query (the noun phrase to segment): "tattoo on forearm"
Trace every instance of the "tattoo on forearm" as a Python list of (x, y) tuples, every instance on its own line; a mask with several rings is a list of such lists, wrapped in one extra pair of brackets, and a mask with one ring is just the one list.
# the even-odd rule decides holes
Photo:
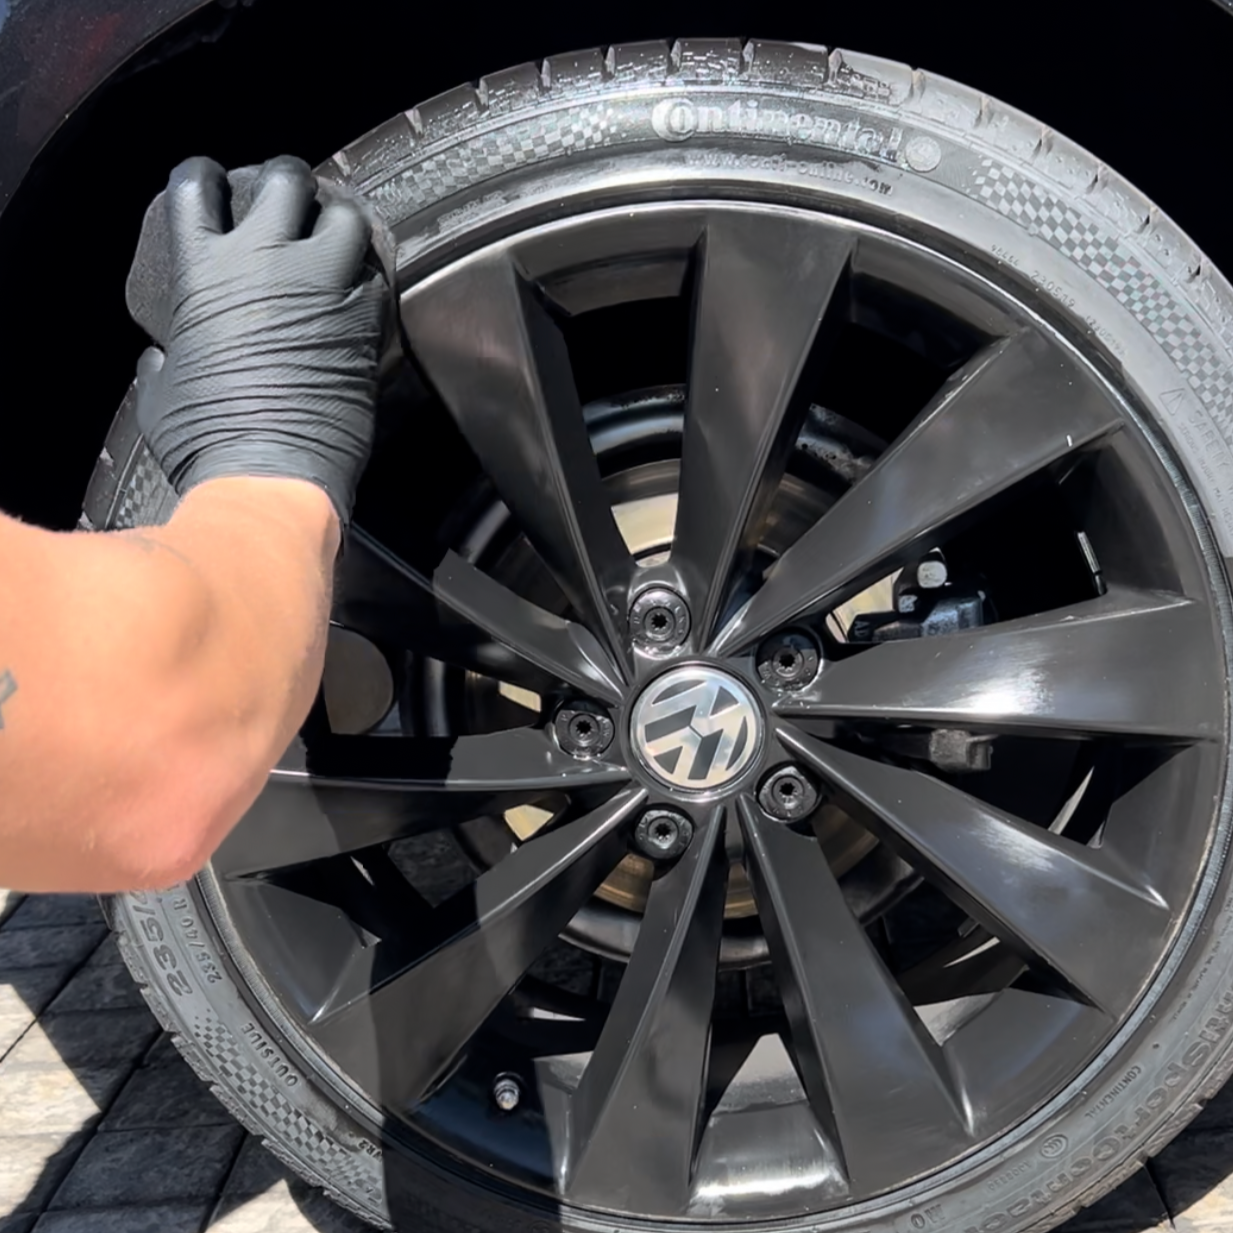
[(147, 532), (158, 528), (130, 528), (110, 533), (139, 548), (148, 555), (158, 552), (166, 552), (172, 554), (185, 564), (195, 568), (192, 560), (183, 553), (173, 546), (159, 539), (151, 537)]
[(17, 683), (10, 670), (0, 671), (0, 730), (4, 729), (3, 705), (17, 690)]

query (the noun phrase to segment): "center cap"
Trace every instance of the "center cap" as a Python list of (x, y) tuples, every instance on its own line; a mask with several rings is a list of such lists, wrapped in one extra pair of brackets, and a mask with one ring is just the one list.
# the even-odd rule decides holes
[(634, 750), (647, 769), (661, 782), (679, 789), (702, 791), (719, 788), (739, 776), (755, 757), (762, 743), (762, 719), (757, 703), (748, 688), (732, 675), (712, 667), (696, 665), (677, 668), (655, 679), (637, 699), (631, 714), (631, 739)]

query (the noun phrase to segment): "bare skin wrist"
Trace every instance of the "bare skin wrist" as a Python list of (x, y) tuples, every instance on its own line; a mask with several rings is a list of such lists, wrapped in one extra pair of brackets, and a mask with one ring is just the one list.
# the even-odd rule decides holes
[(195, 511), (205, 500), (213, 504), (222, 501), (254, 510), (264, 517), (276, 517), (286, 521), (293, 521), (309, 536), (320, 539), (323, 547), (331, 558), (337, 553), (341, 534), (339, 518), (332, 501), (322, 488), (305, 479), (263, 477), (224, 477), (208, 481), (190, 490), (181, 501), (180, 510)]

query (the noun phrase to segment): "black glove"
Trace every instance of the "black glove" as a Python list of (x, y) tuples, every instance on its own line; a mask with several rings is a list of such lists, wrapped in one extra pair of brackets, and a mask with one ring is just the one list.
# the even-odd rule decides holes
[[(151, 450), (179, 494), (219, 476), (272, 476), (307, 479), (328, 492), (345, 528), (373, 439), (377, 369), (388, 286), (368, 257), (373, 227), (358, 202), (348, 191), (318, 181), (303, 161), (283, 157), (230, 177), (211, 159), (192, 159), (174, 169), (164, 196), (165, 222), (155, 201), (129, 283), (130, 306), (150, 269), (139, 270), (146, 232), (165, 232), (162, 280), (167, 290), (157, 314), (133, 312), (165, 349), (148, 348), (138, 366), (136, 418)], [(232, 190), (252, 201), (233, 227)]]

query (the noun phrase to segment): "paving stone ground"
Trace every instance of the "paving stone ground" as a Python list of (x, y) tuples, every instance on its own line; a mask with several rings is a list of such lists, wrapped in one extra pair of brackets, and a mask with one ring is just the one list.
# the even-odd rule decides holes
[(364, 1233), (365, 1226), (299, 1181), (239, 1126), (170, 1045), (134, 985), (91, 897), (16, 896), (0, 890), (0, 1233)]
[[(0, 1233), (352, 1233), (364, 1233), (364, 1226), (297, 1179), (240, 1127), (180, 1058), (140, 998), (91, 897), (16, 896), (0, 889)], [(1111, 1196), (1067, 1225), (1063, 1233), (1233, 1233), (1233, 1088), (1217, 1099), (1182, 1137)]]

